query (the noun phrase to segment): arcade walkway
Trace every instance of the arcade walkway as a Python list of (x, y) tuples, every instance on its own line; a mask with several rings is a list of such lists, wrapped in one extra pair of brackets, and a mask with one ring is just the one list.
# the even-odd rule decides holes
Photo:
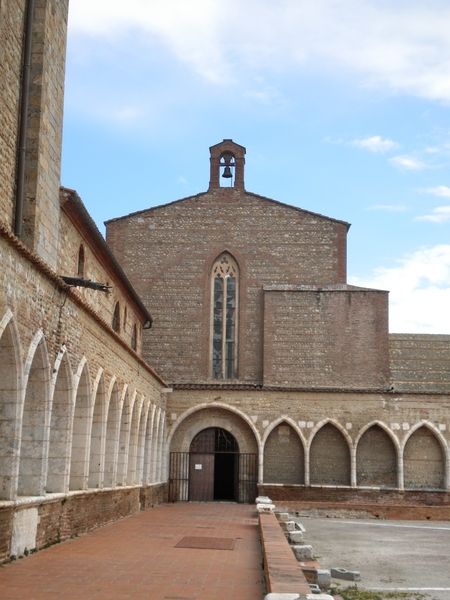
[[(254, 506), (229, 503), (179, 503), (164, 505), (132, 516), (101, 528), (79, 538), (48, 548), (28, 557), (0, 567), (0, 599), (5, 600), (61, 600), (120, 600), (125, 599), (142, 600), (227, 600), (231, 598), (242, 600), (261, 600), (264, 592), (258, 529)], [(207, 548), (193, 548), (196, 544)], [(192, 547), (175, 547), (180, 544)]]

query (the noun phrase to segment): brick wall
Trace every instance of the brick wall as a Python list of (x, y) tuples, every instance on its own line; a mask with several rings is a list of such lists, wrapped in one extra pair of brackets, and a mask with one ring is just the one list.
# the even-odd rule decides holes
[(13, 224), (16, 163), (17, 131), (19, 108), (23, 25), (25, 0), (2, 0), (0, 7), (0, 145), (1, 149), (0, 172), (0, 219), (11, 228)]
[(263, 477), (265, 482), (288, 484), (304, 484), (304, 450), (299, 438), (295, 431), (288, 424), (282, 424), (277, 426), (270, 434), (266, 442), (264, 450), (264, 472)]
[(81, 287), (74, 288), (72, 290), (111, 325), (116, 304), (119, 301), (120, 319), (120, 329), (118, 333), (130, 345), (134, 325), (136, 325), (137, 337), (137, 351), (141, 354), (142, 340), (142, 327), (144, 323), (141, 315), (130, 298), (129, 292), (114, 269), (99, 257), (95, 247), (86, 230), (76, 228), (63, 209), (60, 216), (60, 233), (59, 237), (60, 249), (58, 260), (58, 274), (73, 277), (78, 277), (78, 258), (81, 244), (83, 246), (84, 256), (84, 278), (100, 283), (106, 284), (111, 287), (111, 292), (103, 292)]
[[(449, 482), (442, 479), (448, 454), (450, 425), (450, 402), (448, 396), (439, 395), (415, 396), (389, 393), (385, 394), (255, 390), (254, 389), (176, 389), (168, 397), (167, 412), (171, 451), (187, 451), (195, 434), (204, 427), (217, 426), (233, 432), (247, 431), (250, 439), (263, 455), (261, 460), (260, 481), (277, 483), (268, 479), (269, 475), (282, 471), (285, 478), (296, 472), (301, 480), (303, 469), (309, 469), (303, 480), (306, 485), (357, 486), (397, 487), (402, 483), (400, 458), (411, 456), (411, 467), (406, 466), (404, 486), (447, 489)], [(305, 453), (290, 454), (289, 473), (283, 470), (284, 450), (273, 438), (279, 425), (290, 427), (290, 436), (295, 436)], [(429, 471), (440, 474), (438, 485), (432, 476), (424, 485), (420, 475)], [(426, 449), (416, 431), (422, 424), (425, 428)], [(408, 448), (409, 444), (416, 449), (413, 454)], [(214, 416), (220, 409), (220, 420)], [(267, 460), (268, 471), (264, 469)], [(424, 460), (430, 460), (428, 467)], [(409, 477), (410, 467), (413, 474)]]
[(345, 262), (346, 224), (280, 204), (243, 191), (221, 188), (213, 191), (107, 223), (107, 241), (154, 317), (154, 327), (144, 340), (144, 354), (147, 360), (159, 370), (168, 381), (196, 382), (210, 379), (210, 325), (211, 294), (210, 275), (213, 262), (226, 249), (238, 262), (240, 273), (238, 379), (247, 382), (262, 381), (263, 311), (263, 286), (271, 284), (312, 284), (341, 283), (345, 281)]
[(308, 288), (276, 289), (272, 287), (265, 288), (264, 307), (264, 385), (272, 385), (335, 388), (388, 388), (389, 377), (387, 323), (388, 319), (388, 296), (386, 292), (363, 290), (346, 287), (328, 289)]
[(4, 561), (10, 557), (11, 526), (14, 513), (23, 510), (28, 510), (33, 507), (38, 507), (38, 524), (35, 551), (77, 536), (116, 520), (129, 516), (141, 510), (146, 510), (163, 501), (167, 495), (166, 484), (157, 485), (113, 490), (94, 491), (47, 500), (36, 503), (31, 502), (21, 507), (0, 507), (0, 562)]
[(366, 431), (361, 438), (358, 445), (357, 466), (357, 484), (363, 486), (372, 486), (389, 487), (393, 488), (397, 486), (397, 453), (394, 444), (388, 434), (380, 426), (376, 426)]
[(450, 335), (402, 334), (390, 334), (389, 339), (389, 345), (392, 380), (395, 389), (402, 391), (433, 392), (450, 393)]
[(24, 222), (23, 239), (27, 245), (52, 266), (56, 266), (58, 253), (59, 215), (60, 209), (59, 198), (65, 65), (68, 0), (36, 0), (32, 50), (30, 97), (27, 136), (26, 175), (26, 196), (24, 210)]

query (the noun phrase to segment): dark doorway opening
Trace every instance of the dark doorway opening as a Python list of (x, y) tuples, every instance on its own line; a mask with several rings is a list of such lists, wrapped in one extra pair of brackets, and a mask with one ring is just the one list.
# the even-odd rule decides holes
[(236, 440), (232, 434), (221, 428), (208, 428), (198, 433), (192, 441), (190, 448), (190, 463), (189, 500), (238, 500), (238, 464), (239, 448)]
[(232, 453), (216, 453), (214, 463), (214, 500), (236, 500), (236, 487), (237, 489), (236, 480), (237, 470), (236, 468), (237, 462), (236, 458), (238, 454)]

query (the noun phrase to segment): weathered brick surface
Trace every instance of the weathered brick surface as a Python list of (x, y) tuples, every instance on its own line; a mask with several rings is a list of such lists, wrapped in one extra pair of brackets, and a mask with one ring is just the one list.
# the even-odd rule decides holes
[(266, 442), (264, 452), (264, 480), (268, 482), (288, 484), (304, 484), (304, 449), (298, 436), (291, 426), (286, 424), (280, 424), (271, 432)]
[[(35, 549), (39, 550), (48, 546), (82, 534), (108, 523), (130, 515), (142, 510), (146, 510), (164, 501), (167, 496), (167, 486), (162, 484), (148, 486), (72, 494), (66, 497), (36, 503), (30, 502), (26, 504), (26, 508), (38, 506), (39, 521)], [(12, 517), (15, 511), (14, 507), (0, 507), (0, 563), (8, 558), (11, 534)]]
[(3, 0), (0, 6), (0, 145), (1, 149), (0, 172), (0, 219), (12, 228), (13, 222), (16, 167), (17, 130), (20, 96), (20, 84), (23, 24), (25, 0)]
[(386, 388), (389, 382), (388, 345), (388, 293), (371, 290), (356, 290), (346, 286), (329, 289), (318, 288), (309, 290), (305, 287), (287, 290), (270, 288), (265, 290), (264, 303), (264, 384), (306, 387), (379, 389)]
[(68, 0), (36, 0), (35, 15), (32, 40), (30, 99), (28, 116), (26, 167), (26, 194), (24, 210), (24, 222), (23, 239), (34, 251), (51, 265), (56, 266), (59, 247), (59, 197), (64, 87), (65, 59), (68, 5)]
[[(198, 431), (209, 426), (221, 426), (237, 433), (243, 429), (247, 432), (247, 448), (257, 445), (264, 454), (264, 467), (260, 475), (263, 482), (274, 483), (273, 477), (277, 470), (290, 477), (295, 472), (300, 478), (304, 468), (302, 461), (307, 449), (309, 458), (308, 464), (309, 482), (314, 485), (397, 487), (400, 468), (399, 457), (403, 457), (403, 448), (407, 442), (405, 458), (407, 462), (405, 487), (419, 487), (446, 489), (442, 477), (449, 440), (450, 400), (439, 395), (413, 396), (388, 393), (382, 394), (252, 390), (200, 389), (177, 389), (168, 397), (169, 434), (173, 433), (171, 451), (187, 451), (191, 440)], [(295, 434), (304, 451), (294, 455), (288, 451), (289, 467), (283, 468), (283, 450), (281, 444), (273, 444), (273, 436), (265, 434), (281, 421), (281, 425), (291, 427), (291, 435)], [(424, 423), (428, 453), (423, 452), (422, 436), (414, 432), (418, 427), (420, 432)], [(220, 406), (221, 422), (211, 420)], [(430, 481), (440, 473), (439, 485)], [(389, 433), (383, 435), (377, 422)], [(408, 450), (408, 444), (416, 451)]]
[(273, 487), (265, 485), (259, 487), (260, 492), (269, 493), (278, 505), (289, 511), (311, 511), (315, 514), (319, 514), (332, 516), (346, 514), (353, 515), (358, 512), (371, 515), (378, 518), (392, 519), (437, 520), (448, 521), (450, 517), (450, 499), (448, 494), (442, 492), (416, 493), (406, 492), (402, 493), (385, 491), (349, 490), (337, 490), (330, 488), (311, 488)]
[(396, 471), (397, 459), (397, 452), (394, 444), (386, 431), (378, 426), (376, 426), (367, 430), (361, 438), (358, 445), (357, 466), (357, 479), (358, 485), (389, 487), (393, 488), (397, 486), (397, 475)]
[(12, 506), (0, 508), (0, 563), (8, 557), (10, 553), (11, 540), (12, 528), (14, 509)]
[(392, 382), (396, 390), (405, 391), (450, 393), (450, 335), (402, 334), (391, 334), (389, 338), (390, 358), (392, 377)]
[(220, 188), (213, 191), (107, 223), (107, 240), (140, 295), (151, 309), (155, 322), (153, 335), (144, 339), (144, 354), (147, 360), (159, 370), (168, 381), (185, 382), (210, 380), (210, 318), (211, 298), (210, 275), (213, 262), (225, 249), (234, 256), (240, 268), (238, 380), (261, 382), (262, 376), (263, 328), (263, 284), (312, 284), (343, 283), (345, 279), (345, 264), (346, 224), (288, 206), (233, 188)]
[[(73, 291), (109, 323), (112, 323), (115, 306), (119, 303), (119, 315), (120, 327), (118, 333), (130, 346), (134, 327), (136, 326), (136, 352), (142, 354), (142, 329), (147, 319), (138, 308), (130, 293), (129, 286), (118, 273), (114, 265), (100, 254), (102, 244), (107, 247), (103, 240), (94, 239), (84, 221), (78, 205), (82, 201), (73, 202), (71, 199), (72, 191), (61, 189), (62, 210), (60, 216), (60, 228), (59, 241), (61, 250), (58, 256), (58, 273), (70, 277), (79, 277), (78, 270), (78, 262), (80, 249), (82, 245), (84, 256), (84, 271), (82, 278), (106, 285), (111, 288), (109, 292), (103, 292), (83, 287), (74, 287)], [(101, 236), (97, 229), (96, 233)]]

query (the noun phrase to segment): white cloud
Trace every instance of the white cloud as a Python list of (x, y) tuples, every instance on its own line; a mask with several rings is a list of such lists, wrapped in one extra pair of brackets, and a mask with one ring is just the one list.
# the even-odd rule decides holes
[(399, 145), (392, 140), (377, 135), (359, 139), (352, 140), (352, 145), (371, 152), (376, 153), (385, 153), (397, 147)]
[(352, 278), (353, 284), (379, 289), (385, 289), (390, 291), (390, 330), (394, 332), (429, 333), (450, 333), (450, 245), (439, 245), (420, 249), (402, 258), (395, 266), (377, 268), (371, 277), (366, 279), (358, 278)]
[(445, 205), (447, 206), (443, 206), (435, 207), (430, 214), (417, 217), (415, 220), (436, 223), (441, 223), (450, 222), (450, 205)]
[(389, 159), (391, 164), (398, 168), (406, 170), (415, 171), (420, 171), (426, 169), (427, 165), (421, 160), (411, 156), (405, 155), (399, 155)]
[(70, 26), (73, 32), (93, 36), (116, 37), (130, 32), (141, 32), (143, 36), (161, 40), (178, 59), (209, 80), (217, 84), (242, 80), (248, 70), (260, 72), (277, 71), (305, 65), (309, 67), (346, 70), (358, 74), (363, 84), (450, 103), (450, 35), (450, 7), (447, 0), (430, 0), (425, 3), (418, 0), (391, 2), (384, 0), (318, 0), (311, 2), (296, 0), (283, 0), (281, 5), (270, 0), (191, 0), (127, 0), (78, 0), (71, 3)]
[(426, 188), (423, 192), (437, 197), (450, 198), (450, 186), (440, 185), (438, 186), (433, 187), (429, 188)]
[(403, 205), (393, 204), (375, 204), (377, 205), (372, 205), (368, 207), (368, 210), (376, 211), (393, 212), (404, 212), (407, 210), (407, 206)]

